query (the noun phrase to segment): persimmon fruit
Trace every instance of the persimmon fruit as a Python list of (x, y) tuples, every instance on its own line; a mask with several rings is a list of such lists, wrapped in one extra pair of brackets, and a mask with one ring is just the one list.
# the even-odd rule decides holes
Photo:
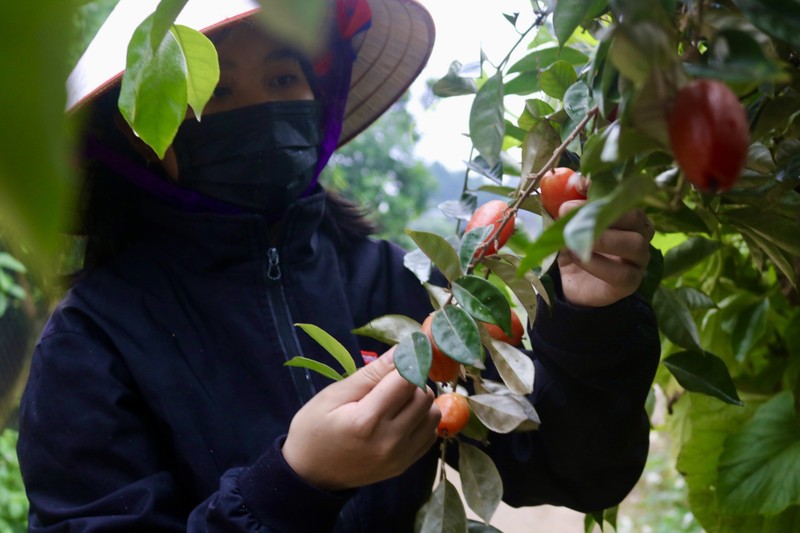
[(470, 409), (466, 397), (458, 393), (451, 392), (440, 395), (434, 400), (441, 412), (441, 418), (437, 428), (437, 434), (441, 437), (454, 437), (467, 425), (470, 415)]
[(493, 228), (491, 232), (484, 241), (486, 244), (485, 251), (485, 255), (492, 255), (505, 245), (508, 240), (513, 233), (515, 225), (516, 213), (509, 213), (509, 218), (502, 228), (498, 229), (509, 207), (505, 201), (499, 200), (490, 200), (477, 208), (468, 223), (465, 229), (465, 234), (475, 228), (489, 226)]
[(517, 346), (521, 343), (524, 332), (524, 327), (518, 314), (512, 309), (511, 312), (511, 327), (512, 335), (510, 336), (498, 326), (490, 323), (483, 323), (483, 326), (492, 338), (503, 341), (513, 346)]
[(431, 365), (428, 376), (433, 382), (451, 382), (459, 376), (460, 370), (460, 363), (452, 359), (441, 351), (433, 340), (432, 329), (432, 324), (433, 312), (426, 317), (421, 326), (421, 330), (429, 338), (432, 349), (432, 358)]
[(557, 167), (545, 173), (541, 180), (540, 187), (541, 202), (545, 210), (554, 218), (558, 218), (559, 208), (564, 202), (574, 200), (585, 200), (587, 197), (585, 183), (580, 174), (567, 167)]
[(749, 125), (745, 109), (737, 97), (724, 82), (707, 79), (697, 79), (683, 86), (677, 93), (671, 110), (668, 116), (668, 131), (671, 148), (679, 166), (688, 180), (703, 192), (724, 192), (732, 187), (740, 175), (746, 161), (749, 145)]

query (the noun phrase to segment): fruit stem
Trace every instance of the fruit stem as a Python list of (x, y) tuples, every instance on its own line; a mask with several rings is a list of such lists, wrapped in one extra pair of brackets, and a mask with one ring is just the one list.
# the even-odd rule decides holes
[(471, 273), (475, 267), (483, 258), (489, 245), (493, 240), (497, 240), (503, 229), (508, 222), (518, 211), (523, 201), (537, 189), (544, 174), (555, 166), (563, 153), (569, 145), (583, 130), (592, 118), (596, 117), (599, 112), (599, 108), (596, 104), (577, 125), (569, 135), (554, 151), (550, 158), (537, 173), (528, 175), (523, 183), (526, 185), (522, 191), (504, 212), (501, 220), (497, 227), (493, 229), (491, 237), (477, 247), (479, 253), (470, 264), (467, 270), (467, 274)]
[(441, 440), (440, 449), (440, 482), (446, 480), (446, 454), (447, 444), (449, 439), (445, 438)]

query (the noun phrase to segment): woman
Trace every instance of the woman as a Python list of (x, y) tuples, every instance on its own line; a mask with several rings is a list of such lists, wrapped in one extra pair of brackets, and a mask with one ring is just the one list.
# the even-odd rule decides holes
[[(431, 310), (425, 290), (403, 264), (400, 248), (368, 237), (370, 228), (354, 207), (325, 192), (315, 180), (333, 148), (364, 128), (397, 98), (419, 72), (430, 50), (433, 27), (425, 10), (409, 0), (340, 1), (328, 55), (310, 61), (280, 43), (254, 23), (229, 20), (209, 31), (220, 56), (221, 82), (200, 123), (188, 119), (162, 162), (152, 156), (117, 116), (113, 83), (91, 97), (93, 117), (86, 133), (87, 182), (94, 183), (87, 209), (87, 264), (41, 334), (21, 408), (19, 457), (31, 505), (30, 530), (243, 531), (411, 531), (415, 513), (429, 496), (436, 469), (435, 429), (440, 416), (431, 392), (412, 387), (393, 369), (391, 351), (339, 383), (282, 363), (298, 353), (322, 360), (327, 356), (312, 340), (298, 335), (294, 323), (314, 323), (335, 337), (352, 353), (383, 352), (387, 346), (352, 334), (352, 329), (384, 314), (399, 313), (422, 320)], [(618, 503), (638, 479), (647, 453), (648, 422), (642, 407), (658, 360), (658, 338), (652, 312), (634, 292), (643, 275), (652, 228), (639, 212), (624, 216), (599, 242), (605, 259), (582, 267), (565, 256), (554, 276), (559, 296), (550, 313), (541, 312), (531, 333), (537, 367), (534, 402), (544, 423), (538, 432), (492, 436), (488, 450), (503, 475), (506, 501), (513, 505), (557, 504), (591, 512)], [(400, 12), (416, 30), (400, 32)], [(375, 68), (386, 60), (396, 61), (392, 68)], [(377, 49), (367, 67), (359, 62)], [(393, 45), (374, 47), (375, 38)]]

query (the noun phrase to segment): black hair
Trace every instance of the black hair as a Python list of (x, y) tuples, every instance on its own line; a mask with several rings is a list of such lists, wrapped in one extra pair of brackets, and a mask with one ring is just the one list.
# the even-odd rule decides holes
[(345, 248), (355, 240), (366, 238), (378, 232), (380, 228), (376, 222), (370, 218), (369, 213), (365, 208), (334, 191), (326, 190), (326, 219), (336, 231), (336, 235)]

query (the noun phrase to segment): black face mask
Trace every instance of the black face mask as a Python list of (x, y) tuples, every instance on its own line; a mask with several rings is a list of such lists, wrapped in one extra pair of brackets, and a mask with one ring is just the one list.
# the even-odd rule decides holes
[(181, 126), (173, 143), (177, 159), (180, 184), (208, 196), (250, 210), (269, 213), (280, 213), (307, 189), (315, 177), (321, 139), (320, 122), (320, 104), (316, 101), (287, 101), (266, 103), (204, 116), (201, 122), (187, 120)]

